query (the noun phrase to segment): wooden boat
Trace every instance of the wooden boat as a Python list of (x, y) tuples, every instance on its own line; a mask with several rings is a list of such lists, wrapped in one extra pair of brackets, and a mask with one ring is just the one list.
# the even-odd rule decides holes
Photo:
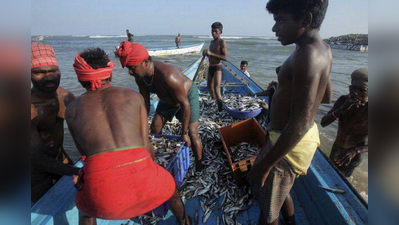
[[(148, 49), (148, 52), (150, 56), (167, 56), (176, 55), (189, 54), (193, 54), (200, 53), (204, 45), (204, 43), (202, 43), (200, 44), (181, 46), (181, 48), (173, 47), (160, 48)], [(116, 53), (119, 46), (116, 46), (116, 51), (114, 51), (115, 56), (118, 57), (117, 53)]]
[(181, 48), (173, 47), (162, 48), (152, 49), (148, 49), (149, 55), (152, 56), (164, 56), (177, 55), (195, 53), (200, 53), (204, 45), (204, 43), (202, 43), (200, 44), (181, 46)]
[[(318, 224), (368, 224), (368, 206), (347, 181), (330, 163), (328, 159), (321, 151), (317, 151), (307, 175), (298, 178), (291, 192), (294, 199), (297, 224)], [(31, 224), (78, 224), (78, 211), (75, 205), (74, 199), (76, 191), (72, 184), (70, 177), (65, 176), (55, 184), (53, 188), (34, 205), (31, 209)], [(237, 68), (229, 62), (225, 62), (223, 69), (223, 82), (234, 83), (238, 85), (225, 85), (225, 92), (230, 92), (244, 95), (249, 92), (255, 93), (263, 89), (244, 74)], [(259, 209), (256, 202), (248, 210), (240, 212), (237, 216), (237, 221), (241, 224), (256, 224), (259, 217)], [(203, 214), (199, 202), (201, 197), (188, 200), (184, 200), (187, 214), (193, 217), (197, 211), (199, 214), (199, 224), (201, 224)], [(192, 80), (201, 60), (197, 60), (182, 72)], [(97, 224), (139, 224), (133, 220), (110, 221), (97, 219)], [(165, 219), (157, 224), (163, 225), (177, 224), (174, 216), (169, 212)], [(216, 209), (211, 215), (206, 224), (214, 225), (221, 212)], [(158, 100), (153, 94), (152, 108), (154, 109)], [(340, 190), (341, 194), (328, 191), (325, 188)], [(76, 166), (82, 166), (82, 162), (78, 162)]]

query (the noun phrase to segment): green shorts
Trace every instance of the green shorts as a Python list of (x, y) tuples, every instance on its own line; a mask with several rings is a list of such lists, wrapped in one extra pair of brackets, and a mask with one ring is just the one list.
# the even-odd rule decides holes
[[(199, 91), (197, 86), (193, 83), (192, 82), (192, 86), (187, 95), (190, 105), (190, 110), (191, 112), (189, 124), (191, 124), (199, 121), (200, 106), (199, 101)], [(156, 111), (156, 114), (158, 114), (165, 118), (168, 121), (172, 121), (175, 116), (181, 123), (182, 118), (182, 114), (181, 107), (171, 107), (160, 101), (158, 104)]]

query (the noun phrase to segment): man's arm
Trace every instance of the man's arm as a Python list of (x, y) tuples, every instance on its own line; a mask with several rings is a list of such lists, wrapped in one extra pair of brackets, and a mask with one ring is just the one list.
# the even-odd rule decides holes
[(139, 91), (143, 98), (145, 103), (144, 102), (147, 112), (147, 116), (149, 115), (150, 111), (150, 92), (144, 87), (143, 86), (137, 78), (136, 81), (136, 82), (139, 88)]
[(313, 115), (313, 111), (317, 98), (318, 87), (320, 80), (320, 69), (315, 60), (316, 56), (312, 55), (312, 49), (308, 48), (297, 52), (291, 63), (291, 69), (293, 77), (293, 90), (291, 102), (291, 114), (290, 119), (284, 130), (267, 157), (257, 166), (259, 168), (254, 167), (251, 172), (249, 178), (250, 183), (258, 182), (263, 187), (266, 180), (272, 168), (288, 154), (301, 140), (313, 125), (314, 121)]
[(341, 96), (334, 105), (332, 109), (322, 118), (321, 125), (323, 127), (325, 127), (329, 125), (338, 119), (336, 117), (336, 112), (345, 102), (345, 96)]
[(80, 153), (82, 155), (86, 155), (86, 154), (83, 149), (80, 145), (76, 138), (76, 136), (73, 129), (71, 125), (75, 116), (75, 109), (74, 104), (76, 104), (76, 102), (72, 102), (66, 110), (66, 119), (65, 119), (67, 123), (69, 131), (74, 141), (76, 147)]
[(221, 52), (220, 56), (219, 54), (212, 53), (214, 52), (208, 51), (206, 49), (208, 56), (216, 58), (220, 60), (226, 61), (228, 60), (228, 56), (227, 45), (225, 41), (223, 40), (221, 44)]
[(144, 104), (145, 103), (143, 98), (140, 98), (140, 122), (141, 126), (140, 130), (142, 138), (143, 138), (144, 144), (148, 152), (153, 160), (155, 159), (155, 153), (153, 149), (153, 147), (149, 140), (149, 131), (148, 118), (148, 114), (146, 108)]
[[(191, 114), (190, 104), (188, 99), (187, 94), (181, 81), (184, 79), (176, 79), (175, 80), (174, 75), (170, 75), (165, 81), (169, 91), (174, 98), (180, 105), (182, 112), (182, 127), (183, 131), (182, 136), (182, 141), (186, 142), (187, 146), (190, 147), (191, 143), (190, 139), (188, 135), (189, 126), (189, 122)], [(180, 71), (176, 71), (175, 73), (181, 73)]]
[(79, 168), (69, 165), (63, 163), (55, 159), (50, 157), (42, 152), (40, 148), (43, 146), (42, 140), (37, 128), (37, 118), (31, 120), (31, 164), (37, 169), (41, 171), (59, 175), (66, 175), (70, 176), (78, 174)]
[(329, 79), (326, 89), (325, 95), (322, 101), (322, 104), (331, 104), (332, 102), (333, 95), (332, 90), (331, 83), (331, 79)]

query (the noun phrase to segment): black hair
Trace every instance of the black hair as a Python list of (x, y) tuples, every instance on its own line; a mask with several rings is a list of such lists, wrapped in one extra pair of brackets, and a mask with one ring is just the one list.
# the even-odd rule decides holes
[[(94, 69), (102, 68), (106, 68), (110, 60), (108, 56), (103, 49), (99, 48), (89, 48), (80, 54), (80, 55), (86, 62), (88, 64)], [(91, 86), (91, 82), (86, 82), (80, 81), (81, 85), (86, 88)], [(104, 80), (110, 82), (111, 81), (111, 77)]]
[(211, 27), (213, 29), (219, 29), (222, 33), (223, 31), (223, 26), (220, 22), (216, 22), (212, 24)]
[(88, 49), (87, 49), (79, 55), (86, 61), (87, 65), (88, 64), (94, 69), (103, 68), (107, 67), (107, 65), (110, 61), (107, 54), (106, 55), (105, 51), (99, 48), (90, 48)]
[(329, 0), (269, 0), (266, 7), (269, 13), (274, 14), (281, 12), (287, 13), (293, 15), (294, 19), (298, 21), (299, 20), (305, 17), (307, 13), (311, 13), (313, 16), (313, 20), (310, 28), (316, 29), (320, 29), (322, 23), (325, 17), (327, 9), (329, 4)]
[(241, 65), (248, 65), (248, 62), (247, 61), (243, 61), (242, 60)]

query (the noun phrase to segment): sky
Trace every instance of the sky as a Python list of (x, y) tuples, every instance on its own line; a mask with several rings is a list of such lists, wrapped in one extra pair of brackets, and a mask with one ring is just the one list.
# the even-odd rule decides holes
[[(224, 35), (233, 36), (275, 36), (271, 29), (274, 22), (272, 16), (264, 9), (268, 0), (162, 0), (147, 0), (143, 1), (131, 0), (117, 0), (113, 1), (105, 0), (69, 0), (65, 1), (43, 0), (37, 0), (31, 3), (31, 35), (122, 35), (128, 28), (134, 35), (174, 35), (178, 33), (185, 35), (210, 35), (210, 26), (213, 22), (220, 21), (224, 26)], [(368, 0), (330, 0), (330, 5), (321, 32), (321, 36), (326, 38), (332, 36), (353, 33), (368, 33)]]

